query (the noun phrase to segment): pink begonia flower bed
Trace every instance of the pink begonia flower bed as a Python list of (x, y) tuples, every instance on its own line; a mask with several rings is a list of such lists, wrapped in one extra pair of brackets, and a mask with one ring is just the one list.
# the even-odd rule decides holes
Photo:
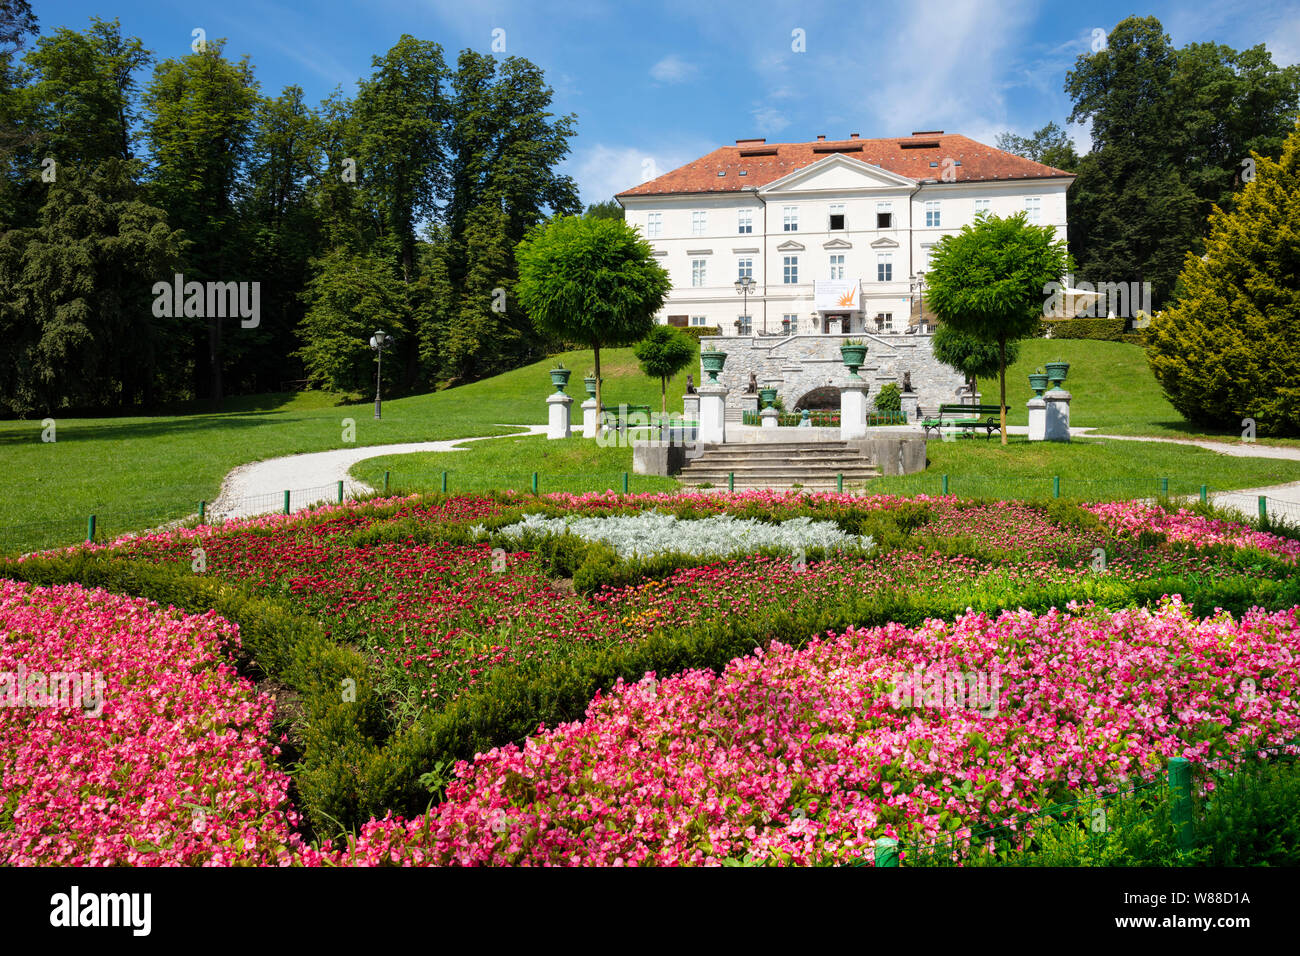
[[(278, 749), (268, 740), (274, 703), (237, 675), (226, 658), (239, 641), (236, 626), (213, 614), (188, 615), (148, 602), (75, 586), (38, 587), (0, 579), (0, 670), (15, 688), (18, 668), (37, 683), (0, 706), (0, 865), (270, 865), (291, 863), (302, 845), (293, 832), (299, 821), (287, 798), (289, 778), (270, 764)], [(62, 706), (42, 706), (38, 690), (58, 674), (93, 674), (103, 679), (102, 693), (64, 696)]]
[(1170, 513), (1161, 508), (1136, 502), (1128, 501), (1088, 505), (1084, 506), (1117, 533), (1136, 536), (1145, 531), (1162, 533), (1170, 540), (1202, 546), (1216, 544), (1255, 548), (1294, 563), (1300, 560), (1300, 541), (1253, 529), (1239, 522), (1203, 517), (1183, 508)]
[[(719, 676), (704, 670), (622, 685), (593, 701), (583, 719), (459, 763), (446, 802), (416, 820), (388, 818), (365, 825), (352, 847), (308, 854), (305, 862), (374, 865), (479, 864), (716, 864), (750, 854), (760, 862), (821, 863), (864, 859), (877, 836), (925, 842), (1159, 771), (1172, 755), (1202, 761), (1207, 755), (1295, 741), (1300, 730), (1300, 628), (1296, 610), (1198, 619), (1175, 597), (1156, 611), (1076, 608), (1042, 614), (1006, 611), (995, 619), (971, 612), (950, 625), (934, 620), (915, 630), (896, 625), (826, 636), (797, 651), (780, 645), (732, 662)], [(997, 689), (997, 707), (894, 706), (895, 683), (919, 664), (928, 675), (978, 671)]]

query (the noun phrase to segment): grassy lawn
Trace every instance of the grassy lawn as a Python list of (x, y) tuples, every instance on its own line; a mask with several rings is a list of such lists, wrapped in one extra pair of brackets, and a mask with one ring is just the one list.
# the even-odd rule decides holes
[[(1143, 349), (1136, 345), (1103, 341), (1034, 339), (1020, 342), (1020, 360), (1007, 373), (1007, 400), (1010, 424), (1027, 425), (1026, 402), (1034, 395), (1026, 377), (1047, 362), (1063, 359), (1071, 365), (1064, 388), (1071, 393), (1071, 426), (1094, 427), (1105, 433), (1176, 438), (1201, 438), (1238, 443), (1242, 431), (1207, 432), (1204, 426), (1187, 423), (1166, 399), (1148, 366)], [(998, 396), (997, 377), (978, 381), (984, 402), (996, 405)], [(1300, 447), (1298, 439), (1260, 439), (1261, 443)]]
[[(196, 512), (198, 500), (215, 500), (223, 477), (237, 465), (279, 456), (343, 448), (343, 418), (355, 419), (357, 446), (511, 433), (494, 423), (537, 424), (546, 422), (545, 396), (552, 390), (547, 371), (557, 358), (575, 371), (568, 393), (585, 396), (580, 378), (592, 363), (591, 351), (575, 351), (457, 389), (383, 402), (383, 420), (373, 420), (373, 404), (337, 405), (338, 396), (312, 392), (231, 399), (223, 411), (161, 416), (56, 419), (56, 443), (42, 442), (40, 420), (0, 422), (0, 437), (4, 466), (0, 473), (0, 552), (22, 551), (77, 541), (85, 533), (87, 514), (96, 513), (100, 537), (148, 527)], [(606, 403), (659, 404), (659, 386), (641, 374), (630, 348), (602, 351)], [(679, 412), (686, 374), (668, 385)]]
[(601, 447), (594, 441), (577, 438), (550, 441), (542, 435), (471, 443), (463, 451), (385, 456), (360, 462), (351, 470), (353, 476), (375, 487), (382, 487), (384, 470), (391, 471), (391, 488), (398, 491), (440, 491), (442, 471), (448, 472), (448, 491), (455, 492), (503, 489), (530, 491), (533, 471), (539, 474), (539, 492), (622, 490), (623, 473), (628, 473), (629, 492), (673, 490), (681, 486), (676, 479), (632, 474), (632, 452), (630, 447)]
[(996, 435), (987, 441), (981, 437), (950, 442), (932, 441), (927, 444), (928, 468), (923, 473), (873, 480), (871, 488), (882, 492), (939, 494), (943, 475), (949, 475), (949, 493), (975, 497), (1031, 498), (1052, 496), (1054, 476), (1059, 476), (1061, 497), (1090, 498), (1153, 496), (1161, 492), (1160, 478), (1167, 478), (1170, 495), (1196, 495), (1204, 483), (1210, 493), (1300, 480), (1300, 462), (1273, 459), (1235, 458), (1189, 446), (1100, 439), (1076, 440), (1070, 443), (1030, 442), (1023, 436), (1009, 436), (1009, 444), (1002, 448)]

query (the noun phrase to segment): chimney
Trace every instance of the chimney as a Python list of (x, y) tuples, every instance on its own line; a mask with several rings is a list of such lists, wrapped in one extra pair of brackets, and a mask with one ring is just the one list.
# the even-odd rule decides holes
[(825, 134), (818, 134), (816, 138), (818, 142), (819, 141), (824, 141), (826, 138)]
[(850, 139), (854, 139), (855, 140), (859, 138), (859, 133), (855, 132), (850, 134)]
[(931, 130), (927, 131), (913, 131), (912, 136), (931, 135), (944, 135), (944, 130)]
[(762, 138), (736, 139), (736, 145), (747, 145), (745, 144), (760, 145), (765, 144), (765, 137)]

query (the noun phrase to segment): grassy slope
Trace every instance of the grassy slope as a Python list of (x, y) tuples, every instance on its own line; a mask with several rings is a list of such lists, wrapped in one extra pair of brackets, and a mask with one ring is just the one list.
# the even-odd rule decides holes
[[(493, 424), (545, 423), (551, 359), (461, 388), (384, 402), (384, 419), (375, 422), (372, 405), (334, 406), (334, 397), (315, 393), (233, 399), (224, 412), (154, 417), (57, 419), (57, 442), (42, 443), (40, 421), (0, 422), (0, 447), (4, 465), (0, 472), (0, 551), (24, 550), (74, 541), (84, 534), (87, 514), (96, 513), (104, 535), (146, 527), (195, 512), (199, 499), (214, 500), (224, 475), (239, 464), (285, 455), (342, 448), (342, 419), (355, 419), (357, 446), (511, 433)], [(659, 405), (659, 386), (640, 373), (630, 348), (602, 351), (606, 401)], [(592, 364), (591, 351), (576, 351), (559, 356), (579, 379)], [(679, 411), (686, 373), (668, 386)], [(581, 382), (571, 382), (570, 394), (583, 395)]]
[[(1027, 424), (1025, 403), (1033, 396), (1026, 377), (1039, 367), (1063, 357), (1071, 365), (1065, 387), (1071, 394), (1071, 425), (1093, 427), (1104, 433), (1179, 438), (1207, 438), (1235, 442), (1241, 439), (1240, 431), (1208, 432), (1204, 426), (1187, 423), (1167, 401), (1148, 366), (1143, 350), (1135, 345), (1101, 341), (1033, 339), (1020, 343), (1020, 360), (1007, 371), (1007, 394), (1011, 424)], [(983, 401), (996, 405), (998, 394), (997, 376), (979, 381)], [(1300, 439), (1274, 439), (1266, 443), (1300, 447)]]

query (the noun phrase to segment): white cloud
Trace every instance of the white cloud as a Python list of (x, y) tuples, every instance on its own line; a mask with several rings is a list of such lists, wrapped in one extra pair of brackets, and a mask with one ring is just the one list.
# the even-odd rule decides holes
[(696, 74), (698, 70), (696, 66), (684, 60), (676, 54), (670, 54), (651, 66), (650, 73), (652, 78), (661, 83), (678, 83), (686, 81)]
[(768, 107), (756, 107), (751, 112), (757, 131), (765, 134), (775, 134), (790, 126), (790, 121), (781, 111)]
[(588, 145), (578, 144), (572, 157), (563, 164), (562, 171), (572, 176), (578, 184), (583, 205), (607, 200), (618, 193), (669, 172), (694, 160), (716, 148), (715, 144), (695, 143), (645, 149), (632, 146), (611, 146), (601, 143)]

